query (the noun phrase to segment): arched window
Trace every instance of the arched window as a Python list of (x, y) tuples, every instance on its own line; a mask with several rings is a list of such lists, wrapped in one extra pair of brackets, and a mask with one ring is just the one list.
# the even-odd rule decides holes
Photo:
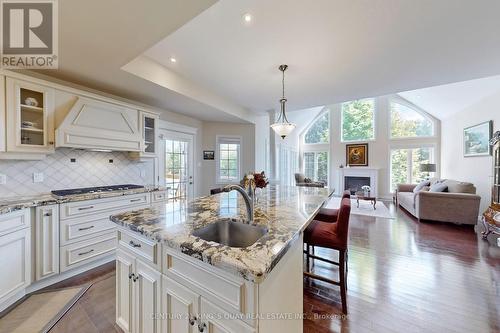
[(307, 131), (304, 137), (304, 143), (306, 144), (329, 143), (329, 129), (330, 125), (329, 116), (329, 111), (325, 112), (317, 118)]
[(365, 99), (363, 100), (358, 100), (347, 102), (342, 104), (342, 142), (374, 140), (375, 136), (374, 134), (375, 108), (374, 99)]
[(406, 105), (392, 101), (390, 105), (391, 133), (391, 138), (401, 138), (424, 137), (434, 136), (434, 126), (433, 121), (419, 111)]

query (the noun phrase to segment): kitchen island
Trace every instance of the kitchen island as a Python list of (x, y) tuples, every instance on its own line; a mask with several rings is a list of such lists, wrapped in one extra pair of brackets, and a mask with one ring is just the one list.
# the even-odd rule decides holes
[(126, 332), (302, 332), (302, 272), (303, 258), (302, 233), (317, 211), (333, 191), (321, 188), (269, 186), (257, 194), (253, 224), (265, 228), (267, 232), (253, 244), (246, 247), (230, 247), (193, 236), (193, 232), (215, 223), (245, 223), (246, 209), (242, 196), (233, 191), (196, 199), (190, 203), (174, 202), (159, 207), (137, 210), (112, 216), (111, 220), (119, 225), (118, 229), (116, 322)]

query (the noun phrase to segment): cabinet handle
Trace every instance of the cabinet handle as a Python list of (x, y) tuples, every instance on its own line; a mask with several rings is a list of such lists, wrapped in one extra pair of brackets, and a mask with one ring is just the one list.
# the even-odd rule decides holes
[(200, 333), (203, 332), (204, 332), (205, 328), (206, 328), (206, 324), (205, 323), (202, 323), (198, 324), (198, 329)]
[(141, 198), (137, 199), (131, 199), (130, 202), (138, 202), (142, 200)]
[(190, 317), (189, 322), (190, 325), (192, 326), (196, 325), (195, 324), (198, 320), (196, 316), (192, 316), (194, 317)]
[(95, 250), (93, 249), (90, 250), (85, 252), (79, 253), (77, 254), (80, 256), (91, 253)]
[(48, 217), (52, 216), (52, 213), (48, 212), (43, 214), (44, 217)]
[(86, 207), (80, 207), (77, 209), (81, 211), (82, 210), (94, 209), (93, 208), (95, 207), (93, 206), (88, 206)]
[(132, 247), (136, 248), (140, 248), (141, 246), (141, 244), (138, 244), (131, 240), (129, 243)]
[(87, 230), (94, 228), (93, 224), (92, 226), (80, 228), (78, 228), (78, 231), (82, 231)]

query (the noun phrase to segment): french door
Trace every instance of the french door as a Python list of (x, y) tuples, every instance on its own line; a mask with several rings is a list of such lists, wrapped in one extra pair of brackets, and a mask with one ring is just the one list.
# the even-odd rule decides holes
[(193, 136), (188, 134), (164, 131), (161, 136), (161, 153), (160, 163), (161, 183), (167, 188), (168, 198), (175, 200), (189, 200), (193, 198), (194, 194), (193, 163)]

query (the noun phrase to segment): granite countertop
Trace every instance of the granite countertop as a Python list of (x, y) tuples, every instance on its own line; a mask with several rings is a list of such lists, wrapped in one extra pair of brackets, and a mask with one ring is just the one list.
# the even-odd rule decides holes
[(153, 186), (145, 186), (144, 188), (140, 188), (120, 191), (114, 191), (84, 194), (61, 197), (54, 196), (50, 193), (46, 193), (32, 196), (14, 197), (3, 199), (0, 200), (0, 215), (22, 209), (48, 205), (79, 201), (91, 200), (96, 199), (129, 195), (163, 190), (163, 187)]
[(206, 241), (192, 235), (193, 230), (225, 218), (240, 222), (246, 218), (246, 208), (242, 196), (236, 191), (198, 198), (188, 203), (176, 202), (172, 201), (161, 206), (148, 208), (124, 213), (111, 216), (111, 220), (120, 225), (181, 252), (250, 281), (258, 283), (264, 280), (266, 276), (275, 266), (287, 251), (290, 244), (307, 226), (316, 212), (333, 191), (325, 188), (278, 186), (268, 186), (265, 190), (258, 192), (254, 219), (256, 224), (268, 227), (268, 233), (252, 245), (246, 248), (236, 248)]

